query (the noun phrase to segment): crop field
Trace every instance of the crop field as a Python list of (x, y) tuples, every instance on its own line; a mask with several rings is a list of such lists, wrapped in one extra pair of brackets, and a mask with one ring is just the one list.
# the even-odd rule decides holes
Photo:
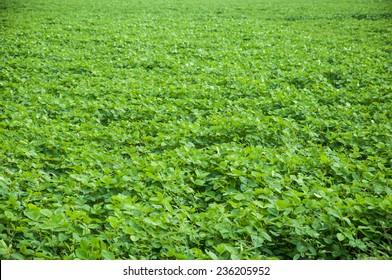
[(392, 259), (392, 1), (350, 0), (216, 0), (61, 0), (0, 0), (0, 259)]

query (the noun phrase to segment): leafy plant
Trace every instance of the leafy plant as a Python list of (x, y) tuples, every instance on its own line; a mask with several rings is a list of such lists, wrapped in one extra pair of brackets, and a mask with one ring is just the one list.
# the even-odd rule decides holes
[(391, 259), (392, 219), (391, 38), (390, 1), (317, 1), (251, 1), (122, 1), (83, 1), (34, 0), (26, 2), (1, 1), (0, 9), (0, 259)]

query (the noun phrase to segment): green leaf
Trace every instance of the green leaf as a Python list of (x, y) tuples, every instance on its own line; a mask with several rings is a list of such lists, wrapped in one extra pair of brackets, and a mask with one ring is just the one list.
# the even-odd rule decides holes
[(0, 249), (8, 249), (8, 247), (4, 240), (2, 238), (0, 241)]
[(196, 185), (201, 186), (205, 185), (205, 181), (201, 179), (196, 179), (194, 182)]
[(75, 253), (77, 257), (78, 258), (82, 260), (88, 260), (89, 258), (89, 251), (85, 249), (80, 248), (75, 250)]
[(80, 241), (80, 247), (85, 250), (87, 250), (85, 251), (89, 250), (90, 246), (90, 242), (89, 239), (85, 238), (82, 238)]
[(41, 214), (47, 217), (49, 217), (53, 215), (53, 212), (51, 210), (47, 209), (41, 209), (40, 212)]
[(233, 199), (238, 201), (245, 200), (248, 198), (243, 194), (238, 194), (234, 196)]
[(213, 252), (209, 251), (207, 251), (207, 255), (210, 256), (211, 259), (214, 260), (218, 260), (219, 259)]
[(106, 250), (101, 250), (102, 257), (106, 260), (114, 260), (115, 258), (113, 254), (113, 253), (110, 252)]
[(24, 211), (25, 216), (26, 216), (30, 219), (34, 221), (38, 221), (41, 216), (40, 210), (38, 209), (29, 209)]
[(345, 236), (341, 233), (337, 233), (336, 235), (339, 241), (343, 241), (345, 238)]
[(19, 253), (12, 253), (11, 256), (12, 259), (17, 260), (23, 260), (25, 259), (24, 256)]
[(259, 232), (260, 236), (269, 241), (272, 241), (272, 239), (270, 235), (266, 232), (265, 231), (261, 231)]
[(13, 221), (17, 221), (19, 219), (11, 212), (6, 210), (5, 212), (4, 210), (4, 214), (9, 220)]
[(275, 200), (275, 205), (278, 210), (283, 210), (289, 207), (290, 204), (285, 200), (277, 200), (276, 202)]
[(321, 161), (326, 164), (327, 162), (328, 164), (329, 160), (327, 156), (323, 154), (321, 154), (320, 157)]

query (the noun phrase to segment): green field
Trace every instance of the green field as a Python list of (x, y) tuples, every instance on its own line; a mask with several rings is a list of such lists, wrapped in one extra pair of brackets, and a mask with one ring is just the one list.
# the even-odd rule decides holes
[(98, 0), (94, 1), (68, 0), (1, 0), (0, 5), (0, 259), (392, 259), (392, 0), (349, 0), (217, 0)]

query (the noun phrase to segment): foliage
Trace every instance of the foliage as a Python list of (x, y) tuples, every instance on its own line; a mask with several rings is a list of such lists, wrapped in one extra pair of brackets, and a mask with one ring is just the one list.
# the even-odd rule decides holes
[(391, 65), (391, 1), (290, 1), (286, 0), (154, 1), (83, 1), (34, 0), (30, 1), (1, 1), (0, 9), (0, 259), (351, 259), (391, 259), (392, 184)]

